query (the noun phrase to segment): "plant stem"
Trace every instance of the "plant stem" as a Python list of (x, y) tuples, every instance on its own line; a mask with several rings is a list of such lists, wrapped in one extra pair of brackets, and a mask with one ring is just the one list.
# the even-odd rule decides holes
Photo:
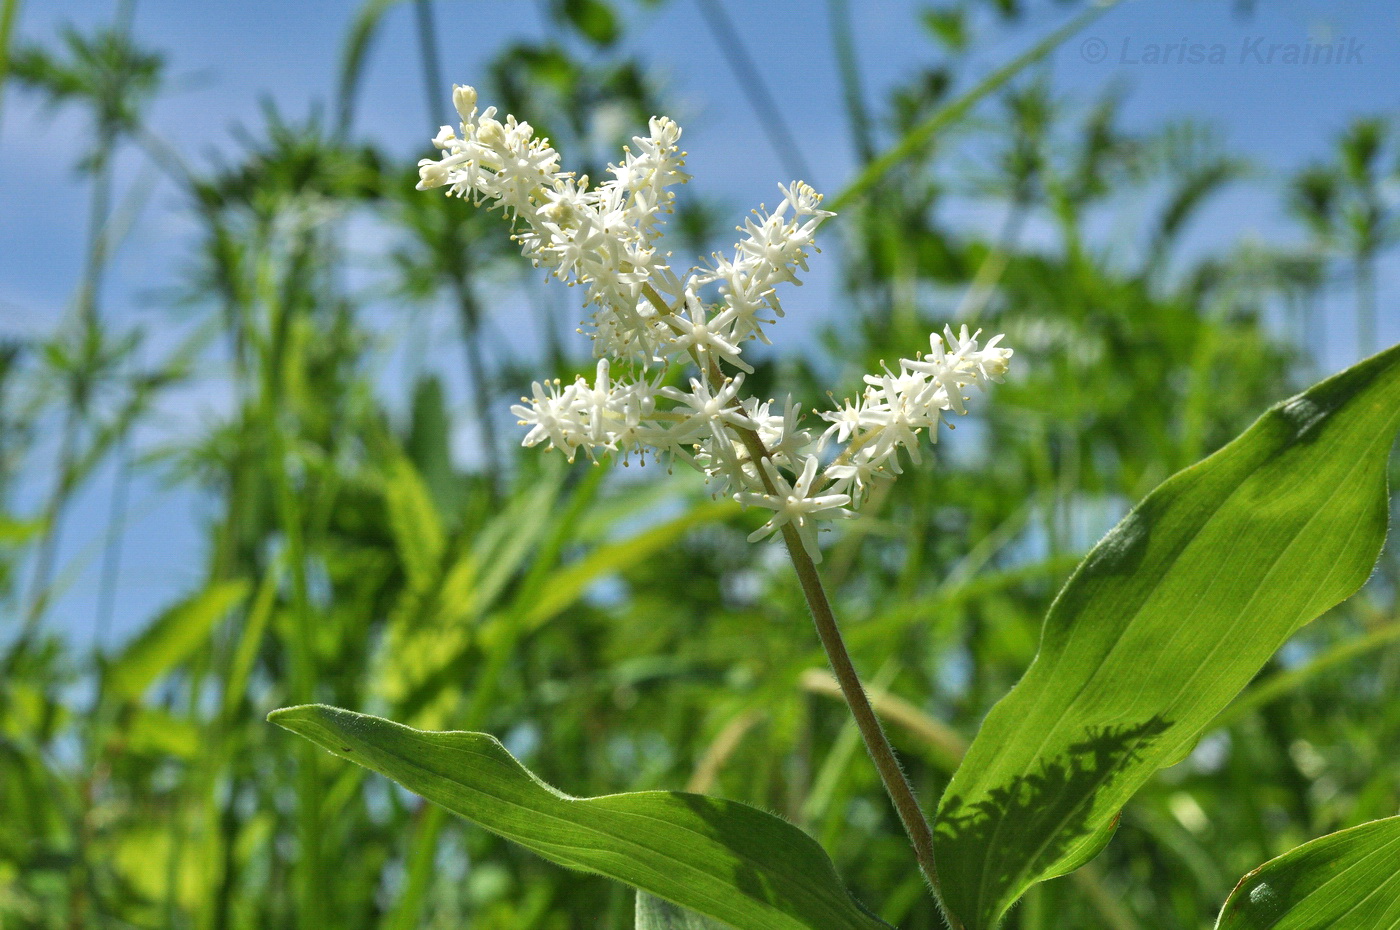
[(466, 374), (473, 397), (474, 412), (481, 435), (485, 471), (488, 478), (487, 485), (494, 501), (500, 493), (500, 482), (504, 474), (495, 427), (491, 414), (491, 378), (480, 350), (480, 342), (484, 337), (480, 324), (481, 314), (463, 260), (454, 275), (454, 286), (458, 299), (459, 323), (463, 344)]
[[(941, 889), (933, 853), (932, 831), (871, 705), (842, 638), (835, 616), (815, 564), (803, 545), (795, 527), (789, 523), (782, 527), (785, 543), (811, 613), (821, 643), (869, 754), (910, 840), (920, 867), (937, 897), (941, 898)], [(737, 429), (754, 463), (768, 456), (759, 436), (753, 430)], [(756, 466), (769, 494), (777, 493), (764, 469)], [(948, 918), (954, 930), (962, 929), (950, 913)]]
[(875, 156), (874, 142), (868, 110), (865, 105), (854, 39), (848, 0), (827, 0), (828, 17), (843, 95), (855, 148), (861, 165), (868, 164)]
[(767, 85), (749, 53), (739, 33), (719, 0), (697, 0), (697, 7), (706, 25), (768, 140), (784, 169), (794, 179), (814, 179), (811, 170), (787, 125), (786, 121), (768, 89)]
[(910, 839), (920, 866), (935, 891), (939, 892), (939, 882), (933, 853), (931, 829), (870, 703), (848, 653), (816, 567), (803, 547), (795, 529), (785, 526), (784, 539), (810, 609), (818, 635), (846, 701), (860, 730), (863, 740)]
[[(471, 287), (471, 268), (467, 260), (467, 242), (456, 227), (451, 227), (449, 253), (454, 257), (450, 275), (458, 306), (459, 325), (464, 346), (466, 375), (473, 397), (474, 410), (484, 452), (484, 468), (493, 501), (498, 498), (503, 470), (491, 410), (491, 378), (480, 350), (481, 330), (481, 311)], [(435, 21), (431, 0), (415, 0), (415, 15), (426, 103), (433, 128), (451, 121), (443, 90), (441, 60), (437, 44)]]
[[(818, 571), (795, 527), (790, 522), (781, 526), (784, 540), (810, 610), (821, 643), (871, 759), (910, 839), (918, 863), (941, 907), (941, 887), (934, 858), (932, 831), (871, 705), (845, 645)], [(750, 428), (732, 426), (741, 440), (767, 493), (776, 496), (778, 492), (771, 477), (760, 462), (771, 457), (758, 433)], [(725, 376), (716, 360), (692, 351), (692, 358), (714, 385), (724, 384)], [(642, 285), (642, 292), (663, 318), (673, 311), (649, 283)], [(964, 930), (958, 919), (943, 908), (951, 930)]]

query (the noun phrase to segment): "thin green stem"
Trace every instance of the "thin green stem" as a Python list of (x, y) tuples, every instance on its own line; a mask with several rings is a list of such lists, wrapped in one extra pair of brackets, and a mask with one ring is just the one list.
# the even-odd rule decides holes
[(1356, 310), (1357, 324), (1358, 357), (1367, 358), (1376, 351), (1377, 336), (1376, 283), (1374, 256), (1368, 252), (1357, 258), (1355, 272), (1357, 305)]
[[(873, 709), (846, 647), (819, 573), (794, 526), (788, 523), (781, 526), (784, 540), (814, 621), (818, 636), (848, 707), (854, 718), (868, 753), (909, 837), (919, 866), (941, 906), (942, 896), (933, 850), (932, 831)], [(734, 426), (767, 493), (777, 497), (778, 491), (769, 473), (760, 463), (770, 455), (759, 435), (754, 429)], [(722, 384), (726, 379), (716, 359), (692, 356), (715, 385)], [(643, 293), (663, 318), (672, 311), (652, 286), (643, 284)], [(964, 930), (956, 917), (945, 911), (951, 930)]]
[[(910, 840), (920, 867), (937, 897), (941, 900), (941, 889), (933, 853), (932, 831), (873, 709), (846, 647), (819, 573), (793, 525), (789, 523), (782, 527), (784, 540), (810, 610), (819, 639), (869, 754)], [(757, 432), (742, 428), (737, 430), (769, 494), (778, 494), (771, 479), (757, 463), (768, 455)], [(962, 928), (950, 913), (948, 917), (953, 930)]]
[(828, 18), (841, 82), (844, 101), (858, 158), (861, 164), (868, 164), (875, 156), (874, 139), (868, 110), (865, 105), (858, 60), (855, 44), (848, 0), (828, 0)]
[[(269, 478), (273, 488), (273, 502), (283, 535), (291, 598), (291, 634), (289, 638), (290, 696), (296, 703), (312, 703), (315, 689), (315, 641), (307, 575), (306, 526), (299, 497), (290, 477), (288, 462), (290, 452), (284, 414), (294, 362), (291, 336), (295, 304), (289, 295), (280, 295), (282, 300), (273, 299), (271, 335), (264, 364), (260, 417), (269, 448)], [(320, 789), (315, 747), (307, 744), (312, 751), (299, 747), (297, 782), (299, 852), (296, 888), (296, 905), (299, 927), (323, 926), (326, 908), (321, 865)], [(308, 253), (309, 243), (302, 243), (293, 259), (288, 281), (294, 281)]]
[[(491, 415), (491, 377), (480, 349), (482, 313), (471, 284), (472, 269), (467, 257), (467, 242), (456, 227), (451, 227), (449, 252), (453, 257), (450, 276), (458, 307), (458, 317), (463, 345), (466, 376), (473, 396), (473, 409), (481, 437), (488, 486), (494, 498), (498, 496), (503, 471), (495, 425)], [(440, 56), (436, 36), (435, 18), (431, 0), (415, 0), (415, 18), (425, 92), (425, 102), (434, 127), (449, 121)]]
[(17, 654), (24, 651), (20, 646), (27, 643), (36, 633), (50, 596), (49, 585), (57, 555), (62, 514), (76, 480), (76, 469), (78, 433), (80, 426), (80, 412), (76, 401), (70, 395), (65, 413), (57, 459), (57, 476), (54, 487), (42, 512), (43, 535), (40, 540), (29, 587), (28, 603), (25, 611), (22, 632), (13, 652)]
[[(315, 674), (314, 640), (306, 574), (306, 557), (299, 501), (287, 473), (288, 450), (275, 409), (269, 411), (273, 452), (272, 476), (276, 487), (276, 504), (286, 541), (292, 597), (293, 633), (291, 640), (292, 691), (296, 702), (313, 702)], [(299, 805), (300, 879), (298, 886), (298, 909), (303, 927), (317, 926), (324, 916), (320, 864), (320, 789), (316, 772), (317, 754), (313, 745), (310, 752), (301, 751), (298, 767), (297, 792)]]
[(1044, 58), (1068, 38), (1117, 4), (1121, 0), (1100, 0), (1008, 63), (995, 70), (976, 85), (938, 109), (922, 122), (910, 129), (898, 143), (864, 166), (860, 173), (829, 203), (829, 209), (840, 211), (879, 182), (890, 170), (922, 151), (927, 142), (942, 130), (954, 124), (976, 104), (1004, 85), (1031, 64)]
[(468, 272), (463, 268), (455, 275), (454, 284), (458, 301), (459, 320), (466, 372), (473, 396), (474, 414), (481, 433), (481, 443), (484, 455), (484, 466), (489, 479), (487, 483), (494, 497), (499, 494), (503, 471), (495, 425), (491, 413), (491, 378), (481, 351), (480, 343), (484, 336), (481, 330), (481, 311), (471, 287)]

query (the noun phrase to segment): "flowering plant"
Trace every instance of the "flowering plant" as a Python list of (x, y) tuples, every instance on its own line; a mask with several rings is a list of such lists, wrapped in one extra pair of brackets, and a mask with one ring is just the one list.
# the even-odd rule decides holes
[[(1082, 867), (1110, 841), (1122, 805), (1156, 771), (1178, 760), (1294, 631), (1363, 584), (1381, 549), (1387, 520), (1386, 453), (1400, 422), (1400, 346), (1382, 353), (1274, 408), (1234, 442), (1150, 493), (1086, 558), (1047, 614), (1036, 659), (1019, 685), (994, 707), (952, 777), (930, 824), (887, 739), (848, 654), (818, 571), (821, 522), (855, 516), (875, 484), (920, 461), (920, 436), (968, 409), (969, 393), (1005, 376), (1013, 351), (964, 328), (931, 334), (929, 350), (865, 376), (862, 395), (816, 414), (825, 428), (809, 427), (793, 398), (763, 401), (743, 393), (749, 350), (784, 313), (778, 290), (799, 280), (827, 212), (810, 186), (794, 180), (775, 210), (756, 210), (734, 251), (679, 274), (661, 245), (676, 186), (686, 180), (678, 125), (657, 117), (598, 186), (561, 169), (559, 154), (525, 122), (478, 107), (474, 89), (457, 86), (452, 97), (462, 122), (433, 139), (440, 156), (420, 162), (420, 184), (498, 207), (512, 223), (523, 253), (552, 276), (583, 288), (597, 367), (594, 380), (537, 382), (514, 411), (527, 430), (523, 442), (598, 461), (607, 455), (694, 466), (717, 493), (770, 514), (750, 540), (782, 535), (830, 665), (928, 884), (953, 930), (991, 930), (1031, 885)], [(490, 736), (421, 730), (317, 704), (276, 711), (273, 720), (560, 864), (609, 876), (638, 888), (637, 927), (704, 926), (872, 930), (887, 925), (845, 890), (821, 847), (793, 825), (746, 805), (683, 792), (644, 792), (580, 800), (541, 783)], [(1291, 926), (1372, 927), (1381, 916), (1365, 893), (1380, 882), (1366, 864), (1400, 843), (1400, 817), (1320, 839), (1247, 875), (1219, 917), (1220, 930)], [(1325, 895), (1314, 862), (1347, 876), (1357, 894)]]
[[(819, 436), (802, 426), (801, 408), (789, 396), (778, 413), (771, 402), (742, 396), (746, 342), (770, 342), (765, 328), (784, 315), (778, 288), (799, 283), (820, 224), (834, 214), (821, 208), (822, 197), (801, 180), (781, 188), (783, 202), (771, 213), (761, 206), (739, 229), (744, 234), (731, 255), (713, 254), (708, 264), (678, 275), (662, 248), (663, 218), (674, 206), (673, 186), (686, 182), (680, 127), (667, 117), (652, 118), (648, 137), (636, 136), (622, 163), (609, 166), (610, 179), (596, 186), (561, 169), (559, 154), (524, 121), (497, 119), (495, 107), (478, 112), (476, 90), (458, 85), (453, 95), (462, 135), (445, 125), (433, 141), (441, 157), (420, 162), (420, 190), (446, 186), (450, 194), (490, 203), (512, 219), (524, 255), (562, 281), (584, 287), (597, 369), (593, 384), (580, 377), (570, 384), (534, 382), (533, 395), (512, 409), (529, 428), (524, 445), (546, 444), (574, 458), (581, 449), (591, 459), (608, 452), (669, 462), (679, 458), (703, 472), (719, 492), (774, 513), (750, 542), (792, 527), (812, 561), (821, 562), (816, 521), (852, 517), (879, 476), (900, 473), (899, 451), (918, 464), (921, 431), (934, 442), (945, 412), (967, 413), (965, 388), (1002, 379), (1013, 353), (993, 337), (985, 347), (964, 328), (930, 336), (930, 352), (869, 376), (863, 396), (819, 416), (830, 424)], [(672, 367), (694, 365), (688, 390), (666, 386)], [(718, 291), (716, 304), (703, 297), (712, 284)]]

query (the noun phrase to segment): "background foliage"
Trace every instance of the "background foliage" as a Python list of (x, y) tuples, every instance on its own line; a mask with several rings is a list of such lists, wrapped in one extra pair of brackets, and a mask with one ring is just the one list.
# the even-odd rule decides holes
[[(321, 115), (295, 119), (271, 109), (239, 148), (212, 159), (171, 148), (143, 120), (166, 85), (162, 56), (133, 33), (128, 3), (105, 28), (20, 42), (9, 34), (18, 2), (0, 3), (2, 89), (85, 114), (89, 133), (79, 167), (91, 188), (84, 269), (64, 324), (41, 338), (0, 344), (0, 927), (586, 928), (631, 926), (632, 894), (604, 879), (565, 872), (263, 722), (272, 707), (321, 700), (426, 728), (492, 731), (539, 776), (577, 796), (682, 786), (775, 810), (819, 840), (854, 893), (889, 922), (911, 930), (942, 926), (825, 668), (790, 570), (743, 539), (755, 522), (687, 476), (599, 469), (520, 452), (499, 411), (532, 378), (589, 367), (558, 334), (577, 311), (538, 294), (535, 355), (511, 358), (495, 335), (488, 284), (525, 282), (501, 223), (461, 202), (412, 191), (413, 165), (357, 140), (353, 119), (360, 75), (393, 0), (368, 0), (347, 37), (336, 97)], [(912, 470), (837, 536), (824, 568), (850, 643), (928, 811), (988, 709), (1025, 671), (1051, 597), (1091, 542), (1154, 486), (1242, 431), (1264, 408), (1317, 375), (1309, 344), (1323, 293), (1347, 293), (1365, 351), (1380, 311), (1376, 264), (1394, 243), (1395, 128), (1385, 117), (1359, 119), (1338, 138), (1333, 160), (1306, 168), (1277, 191), (1311, 239), (1305, 249), (1258, 241), (1200, 258), (1180, 249), (1192, 217), (1250, 169), (1205, 127), (1185, 123), (1129, 131), (1113, 90), (1087, 106), (1065, 98), (1034, 64), (972, 109), (946, 110), (986, 17), (1017, 21), (1014, 1), (931, 8), (922, 20), (939, 61), (872, 106), (861, 101), (845, 3), (829, 4), (855, 150), (874, 168), (835, 226), (845, 308), (815, 352), (771, 354), (754, 378), (764, 394), (793, 389), (810, 406), (953, 318), (1007, 333), (1018, 369), (931, 466)], [(1362, 594), (1305, 630), (1217, 720), (1187, 760), (1158, 774), (1126, 807), (1115, 839), (1092, 865), (1033, 889), (1008, 922), (1017, 928), (1196, 928), (1215, 913), (1240, 875), (1306, 840), (1400, 810), (1397, 582), (1400, 566), (1392, 552)], [(66, 580), (61, 533), (89, 533), (104, 578), (99, 634), (122, 570), (119, 533), (64, 525), (76, 494), (114, 462), (112, 524), (126, 520), (125, 481), (142, 472), (201, 489), (212, 503), (204, 579), (117, 648), (94, 647), (59, 624), (52, 607)], [(594, 176), (624, 138), (669, 102), (617, 42), (637, 8), (618, 1), (550, 2), (558, 39), (501, 49), (483, 97), (531, 120)], [(189, 343), (156, 354), (103, 308), (104, 280), (133, 211), (112, 170), (113, 152), (133, 150), (179, 186), (192, 226), (178, 311), (198, 318)], [(450, 306), (471, 391), (465, 415), (432, 371), (418, 377), (407, 416), (394, 414), (382, 395), (387, 337), (350, 279), (349, 229), (369, 219), (392, 231), (378, 257), (406, 314)], [(212, 366), (233, 385), (229, 415), (177, 443), (149, 449), (133, 439), (164, 397), (207, 377)], [(1106, 246), (1098, 219), (1132, 186), (1159, 190), (1131, 258)], [(416, 0), (423, 82), (441, 122), (448, 102), (429, 1)], [(1005, 216), (996, 237), (969, 235), (943, 209), (953, 196), (975, 196)], [(697, 251), (723, 244), (727, 223), (703, 200), (676, 217)], [(451, 455), (451, 421), (472, 416), (481, 454), (467, 466)], [(700, 4), (719, 36), (734, 27), (714, 0)], [(1053, 242), (1027, 242), (1030, 222), (1053, 231)], [(19, 493), (38, 474), (43, 494)]]

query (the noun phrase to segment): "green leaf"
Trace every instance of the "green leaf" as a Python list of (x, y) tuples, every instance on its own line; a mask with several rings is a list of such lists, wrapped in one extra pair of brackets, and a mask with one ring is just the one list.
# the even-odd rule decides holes
[(1056, 863), (1054, 867), (1043, 876), (1045, 880), (1066, 875), (1076, 870), (1094, 858), (1105, 849), (1116, 832), (1121, 816), (1121, 810), (1108, 821), (1077, 841)]
[(410, 460), (401, 454), (394, 453), (384, 468), (384, 495), (395, 543), (412, 589), (419, 592), (428, 587), (438, 576), (446, 543), (445, 534), (428, 488)]
[(635, 919), (634, 926), (635, 930), (728, 930), (728, 925), (694, 913), (671, 903), (639, 891), (636, 897)]
[(44, 521), (36, 519), (20, 520), (0, 513), (0, 545), (11, 546), (16, 546), (26, 543), (37, 536), (44, 526)]
[(419, 379), (415, 385), (412, 400), (409, 431), (404, 443), (404, 452), (413, 464), (428, 490), (437, 509), (446, 514), (456, 513), (459, 503), (458, 478), (451, 459), (451, 420), (441, 380), (433, 374)]
[(933, 8), (924, 11), (921, 18), (926, 28), (951, 51), (960, 52), (966, 49), (970, 39), (967, 18), (967, 11), (961, 8), (941, 9)]
[(947, 905), (969, 930), (992, 928), (1026, 888), (1082, 858), (1086, 838), (1099, 832), (1154, 771), (1183, 756), (1200, 733), (1297, 629), (1354, 592), (1366, 581), (1384, 542), (1388, 511), (1386, 472), (1389, 451), (1400, 420), (1400, 346), (1355, 366), (1271, 410), (1231, 445), (1159, 486), (1094, 548), (1063, 589), (1045, 620), (1039, 652), (1021, 683), (991, 711), (942, 800), (935, 826), (935, 848)]
[(737, 515), (742, 509), (731, 501), (706, 501), (697, 503), (680, 516), (644, 530), (623, 540), (598, 546), (579, 561), (561, 568), (552, 575), (524, 611), (522, 621), (528, 629), (550, 619), (577, 601), (593, 583), (611, 573), (622, 571), (669, 547), (695, 527), (725, 520)]
[(1400, 817), (1391, 817), (1324, 836), (1268, 862), (1246, 875), (1227, 899), (1215, 926), (1219, 930), (1396, 930), (1400, 927)]
[(586, 38), (599, 45), (609, 45), (616, 41), (620, 34), (620, 29), (617, 17), (612, 8), (605, 0), (563, 0), (562, 9), (563, 16)]
[(128, 645), (110, 667), (107, 682), (114, 696), (130, 699), (137, 698), (162, 675), (180, 663), (205, 642), (213, 628), (246, 594), (247, 583), (239, 580), (212, 585), (196, 595), (167, 610)]
[(384, 719), (321, 705), (306, 705), (274, 711), (268, 719), (313, 741), (334, 754), (392, 778), (406, 788), (558, 864), (612, 878), (743, 930), (870, 930), (886, 926), (863, 910), (843, 887), (829, 858), (815, 841), (791, 824), (744, 804), (701, 795), (658, 791), (574, 799), (543, 783), (511, 756), (495, 738), (480, 733), (419, 731)]
[(177, 716), (161, 707), (147, 706), (137, 708), (129, 720), (125, 721), (121, 729), (111, 740), (114, 749), (127, 754), (147, 754), (164, 758), (193, 759), (208, 747), (197, 721)]

